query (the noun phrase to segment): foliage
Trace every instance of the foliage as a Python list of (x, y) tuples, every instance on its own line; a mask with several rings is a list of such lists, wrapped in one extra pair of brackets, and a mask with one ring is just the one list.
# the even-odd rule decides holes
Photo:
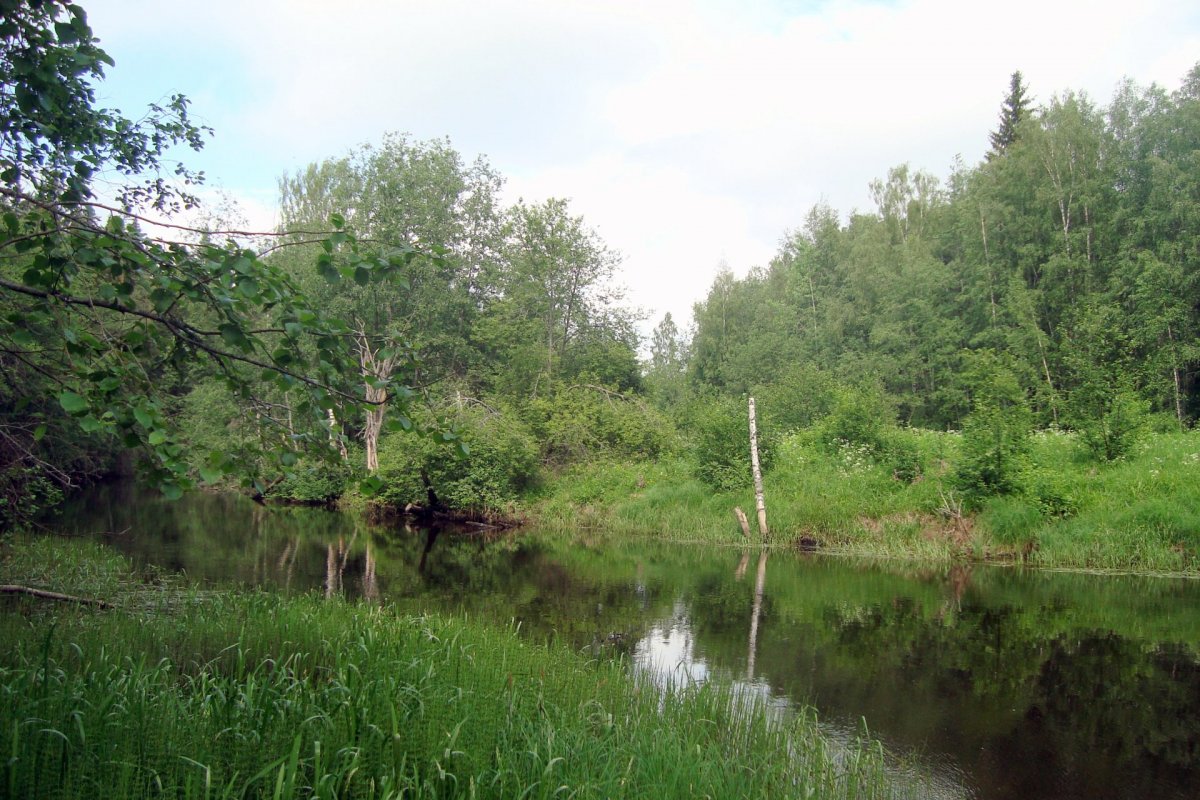
[[(1095, 394), (1089, 388), (1076, 391), (1074, 398), (1082, 405), (1091, 407), (1093, 413), (1078, 418), (1076, 423), (1079, 429), (1079, 441), (1095, 459), (1110, 462), (1128, 456), (1137, 445), (1146, 428), (1147, 402), (1130, 390), (1110, 392), (1106, 389)], [(1081, 400), (1081, 396), (1090, 396), (1088, 401)]]
[(494, 409), (479, 402), (473, 402), (454, 411), (451, 416), (458, 439), (469, 453), (465, 457), (455, 453), (439, 435), (415, 436), (392, 434), (385, 436), (381, 444), (379, 478), (383, 485), (376, 499), (398, 507), (409, 505), (428, 506), (430, 488), (441, 503), (458, 510), (497, 511), (507, 510), (538, 479), (537, 445), (523, 423), (510, 411)]
[(1027, 96), (1027, 89), (1023, 82), (1022, 73), (1018, 70), (1011, 74), (1009, 90), (1002, 104), (998, 129), (989, 134), (991, 149), (988, 154), (989, 159), (1001, 155), (1016, 140), (1020, 126), (1029, 113), (1030, 100)]
[[(712, 489), (725, 492), (752, 485), (750, 442), (748, 420), (748, 407), (746, 401), (729, 398), (696, 400), (688, 421), (694, 437), (692, 454), (695, 476)], [(774, 438), (771, 432), (760, 426), (758, 430), (759, 465), (765, 474), (770, 470), (774, 460)]]
[(570, 385), (556, 384), (546, 392), (528, 401), (524, 415), (541, 448), (541, 457), (547, 464), (560, 465), (592, 458), (654, 458), (673, 447), (673, 426), (661, 413), (651, 408), (635, 395), (621, 392), (614, 388), (591, 382), (584, 382)]
[[(79, 7), (51, 1), (9, 6), (0, 29), (0, 71), (6, 78), (0, 97), (0, 211), (0, 348), (5, 371), (33, 376), (4, 416), (67, 414), (83, 435), (106, 437), (106, 447), (140, 447), (149, 477), (171, 497), (191, 485), (187, 436), (174, 418), (176, 388), (207, 375), (218, 375), (256, 425), (283, 433), (258, 439), (252, 453), (211, 451), (198, 470), (209, 483), (235, 471), (261, 492), (260, 471), (280, 472), (296, 464), (298, 450), (329, 451), (328, 410), (344, 417), (364, 403), (363, 389), (346, 381), (353, 358), (346, 325), (309, 300), (285, 272), (264, 261), (234, 235), (194, 230), (149, 219), (145, 210), (172, 211), (193, 201), (160, 174), (167, 149), (178, 144), (200, 148), (205, 130), (192, 124), (181, 96), (136, 122), (94, 107), (94, 87), (110, 60), (99, 47)], [(385, 254), (365, 250), (334, 216), (331, 231), (317, 232), (316, 270), (327, 282), (348, 281), (363, 285), (405, 281), (402, 271), (417, 255), (410, 247)], [(398, 373), (376, 382), (382, 397), (401, 402), (406, 392)], [(92, 185), (118, 177), (115, 205), (97, 202)], [(185, 186), (199, 178), (183, 169), (174, 170)], [(39, 425), (30, 436), (38, 442), (47, 429)]]
[(1019, 490), (1022, 471), (1026, 465), (1032, 421), (1023, 390), (1006, 359), (989, 351), (982, 351), (972, 355), (967, 381), (972, 390), (972, 411), (964, 422), (961, 446), (955, 475), (957, 486), (971, 497), (977, 499), (993, 495), (1011, 494)]
[(316, 460), (308, 462), (302, 461), (285, 473), (281, 481), (269, 489), (268, 497), (300, 503), (312, 503), (325, 504), (330, 503), (341, 497), (350, 486), (354, 473), (345, 462)]

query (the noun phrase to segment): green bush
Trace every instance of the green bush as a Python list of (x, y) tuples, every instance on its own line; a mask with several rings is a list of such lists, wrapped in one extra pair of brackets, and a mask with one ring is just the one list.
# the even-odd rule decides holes
[(879, 387), (827, 387), (830, 411), (813, 429), (826, 452), (843, 458), (847, 453), (864, 453), (872, 462), (885, 468), (897, 480), (910, 484), (923, 474), (919, 444), (911, 433), (895, 426), (895, 409)]
[(754, 395), (757, 399), (764, 425), (782, 434), (812, 427), (833, 412), (840, 396), (841, 388), (829, 374), (820, 368), (807, 364), (799, 364), (790, 367), (770, 383), (754, 389)]
[(1082, 390), (1077, 395), (1083, 394), (1087, 399), (1076, 399), (1075, 426), (1078, 430), (1079, 440), (1086, 450), (1094, 459), (1107, 462), (1119, 460), (1131, 454), (1146, 430), (1148, 421), (1148, 403), (1132, 391), (1095, 392)]
[(889, 434), (895, 427), (895, 411), (879, 387), (841, 387), (836, 392), (831, 413), (818, 425), (820, 439), (831, 448), (839, 448), (841, 442), (866, 446), (874, 456), (879, 457), (886, 453)]
[(513, 414), (472, 405), (456, 412), (455, 419), (458, 434), (469, 451), (467, 456), (458, 456), (450, 446), (435, 435), (421, 436), (409, 433), (389, 433), (380, 440), (380, 468), (377, 475), (384, 483), (376, 498), (388, 504), (402, 507), (411, 503), (424, 506), (428, 503), (426, 478), (440, 501), (448, 507), (459, 510), (497, 511), (506, 509), (537, 479), (537, 445), (526, 428)]
[(878, 456), (880, 463), (891, 472), (893, 478), (904, 483), (911, 483), (923, 475), (924, 470), (919, 443), (911, 431), (894, 427), (883, 434), (881, 445), (881, 450)]
[(1024, 492), (1027, 499), (1038, 507), (1043, 515), (1047, 517), (1065, 518), (1075, 515), (1080, 509), (1082, 502), (1080, 488), (1068, 473), (1042, 468), (1027, 471), (1024, 480)]
[(548, 393), (531, 400), (524, 411), (530, 430), (540, 444), (542, 459), (548, 463), (563, 465), (604, 456), (633, 459), (656, 458), (675, 444), (673, 426), (667, 418), (638, 399), (601, 385), (584, 383), (556, 387)]
[(353, 474), (350, 463), (358, 463), (352, 455), (348, 463), (303, 463), (289, 474), (268, 493), (270, 497), (305, 503), (327, 503), (337, 499), (344, 493)]
[(1014, 370), (1006, 358), (989, 351), (980, 351), (969, 355), (967, 380), (972, 392), (972, 410), (964, 422), (959, 456), (954, 479), (957, 486), (974, 503), (986, 497), (1016, 493), (1020, 489), (1022, 472), (1026, 469), (1032, 429), (1032, 417), (1025, 395)]
[[(719, 491), (731, 491), (752, 485), (752, 477), (747, 402), (739, 399), (724, 398), (703, 400), (690, 414), (690, 425), (694, 434), (693, 451), (695, 476), (709, 487)], [(758, 431), (759, 465), (765, 474), (773, 463), (775, 437), (760, 427)]]

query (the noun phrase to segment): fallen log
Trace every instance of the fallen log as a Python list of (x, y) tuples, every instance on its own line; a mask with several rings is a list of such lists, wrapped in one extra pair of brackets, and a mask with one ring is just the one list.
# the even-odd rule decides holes
[(0, 594), (22, 594), (42, 599), (74, 603), (93, 606), (103, 609), (108, 609), (114, 607), (110, 603), (98, 599), (81, 597), (18, 585), (0, 585)]

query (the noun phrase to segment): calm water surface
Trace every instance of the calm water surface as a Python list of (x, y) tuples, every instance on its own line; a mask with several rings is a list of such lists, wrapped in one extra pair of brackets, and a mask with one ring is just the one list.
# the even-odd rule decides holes
[(195, 494), (173, 504), (124, 485), (109, 485), (67, 509), (55, 524), (62, 533), (100, 537), (144, 569), (179, 571), (201, 582), (250, 584), (393, 602), (412, 610), (447, 610), (520, 626), (523, 634), (595, 652), (618, 652), (666, 682), (729, 680), (777, 705), (812, 704), (832, 737), (850, 739), (865, 725), (898, 759), (930, 781), (932, 796), (981, 798), (1200, 798), (1200, 581), (1048, 573), (998, 568), (861, 562), (792, 553), (619, 541), (597, 534), (545, 537), (532, 533), (464, 536), (369, 523), (353, 516), (312, 509), (263, 508), (237, 496)]

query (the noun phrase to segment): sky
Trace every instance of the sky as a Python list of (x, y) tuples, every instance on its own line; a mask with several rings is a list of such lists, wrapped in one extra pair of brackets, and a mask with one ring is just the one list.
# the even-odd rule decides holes
[(147, 104), (180, 92), (190, 98), (195, 118), (215, 131), (202, 153), (186, 155), (187, 164), (206, 173), (209, 198), (232, 197), (252, 227), (273, 228), (278, 177), (396, 131), (421, 139), (446, 138), (469, 161), (482, 154), (506, 179), (505, 200), (562, 198), (624, 258), (617, 279), (628, 288), (628, 302), (646, 311), (646, 332), (668, 311), (683, 326), (722, 266), (739, 275), (768, 263), (787, 231), (799, 228), (812, 205), (825, 202), (842, 213), (872, 210), (868, 184), (902, 162), (945, 178), (957, 156), (970, 166), (983, 158), (1013, 71), (1021, 69), (1036, 105), (1066, 90), (1083, 91), (1103, 105), (1124, 78), (1173, 90), (1200, 56), (1200, 3), (1171, 0), (1064, 2), (1041, 0), (978, 3), (973, 0), (576, 1), (557, 0), (80, 0), (102, 45), (117, 62), (98, 91), (100, 103), (137, 118)]

